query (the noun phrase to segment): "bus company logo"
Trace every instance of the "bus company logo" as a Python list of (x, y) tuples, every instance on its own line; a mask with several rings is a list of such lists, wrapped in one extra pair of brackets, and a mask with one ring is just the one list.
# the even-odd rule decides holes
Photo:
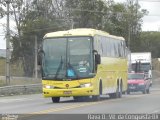
[(64, 85), (67, 87), (65, 88), (69, 88), (69, 84)]

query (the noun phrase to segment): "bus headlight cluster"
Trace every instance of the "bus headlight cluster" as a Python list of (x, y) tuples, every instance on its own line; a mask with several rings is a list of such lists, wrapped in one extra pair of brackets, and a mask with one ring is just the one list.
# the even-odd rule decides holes
[(54, 87), (55, 86), (47, 85), (43, 85), (43, 88), (49, 89), (53, 89)]
[(88, 83), (80, 85), (81, 88), (87, 87), (91, 87), (91, 83)]

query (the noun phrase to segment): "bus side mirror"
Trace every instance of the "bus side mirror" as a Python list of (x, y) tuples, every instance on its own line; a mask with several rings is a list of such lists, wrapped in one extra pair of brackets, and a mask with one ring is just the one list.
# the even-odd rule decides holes
[(100, 54), (96, 54), (95, 56), (95, 60), (96, 64), (100, 64), (101, 62), (101, 58)]

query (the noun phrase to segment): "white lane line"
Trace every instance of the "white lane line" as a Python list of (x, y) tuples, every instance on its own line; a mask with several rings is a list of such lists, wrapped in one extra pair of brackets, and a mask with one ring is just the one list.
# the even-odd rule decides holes
[(13, 98), (11, 99), (0, 99), (0, 103), (9, 103), (14, 102), (25, 101), (32, 100), (34, 99), (23, 98), (15, 99), (17, 98)]
[(160, 110), (155, 110), (150, 114), (160, 113)]

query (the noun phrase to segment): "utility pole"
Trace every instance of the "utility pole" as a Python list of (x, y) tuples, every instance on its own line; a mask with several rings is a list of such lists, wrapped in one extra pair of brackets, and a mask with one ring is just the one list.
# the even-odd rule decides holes
[(10, 0), (7, 0), (5, 1), (7, 5), (7, 13), (6, 11), (7, 15), (7, 23), (6, 32), (7, 30), (6, 39), (6, 84), (9, 85), (10, 83), (10, 34), (9, 19), (9, 13), (10, 15), (9, 8)]
[(130, 31), (131, 27), (130, 22), (129, 20), (128, 31), (128, 47), (130, 51), (130, 43), (131, 33), (131, 29)]
[[(133, 8), (130, 8), (129, 11), (128, 25), (128, 44), (127, 44), (129, 49), (131, 49), (131, 39), (133, 32), (132, 20), (133, 16), (132, 14), (133, 12)], [(129, 7), (132, 6), (133, 6), (134, 0), (127, 0), (128, 4), (129, 2)], [(137, 7), (137, 6), (136, 5), (136, 7)]]
[(38, 71), (37, 62), (37, 35), (35, 35), (35, 79), (39, 78), (38, 77), (38, 76), (37, 69)]
[(75, 28), (74, 27), (74, 22), (73, 18), (70, 19), (71, 23), (71, 29)]

